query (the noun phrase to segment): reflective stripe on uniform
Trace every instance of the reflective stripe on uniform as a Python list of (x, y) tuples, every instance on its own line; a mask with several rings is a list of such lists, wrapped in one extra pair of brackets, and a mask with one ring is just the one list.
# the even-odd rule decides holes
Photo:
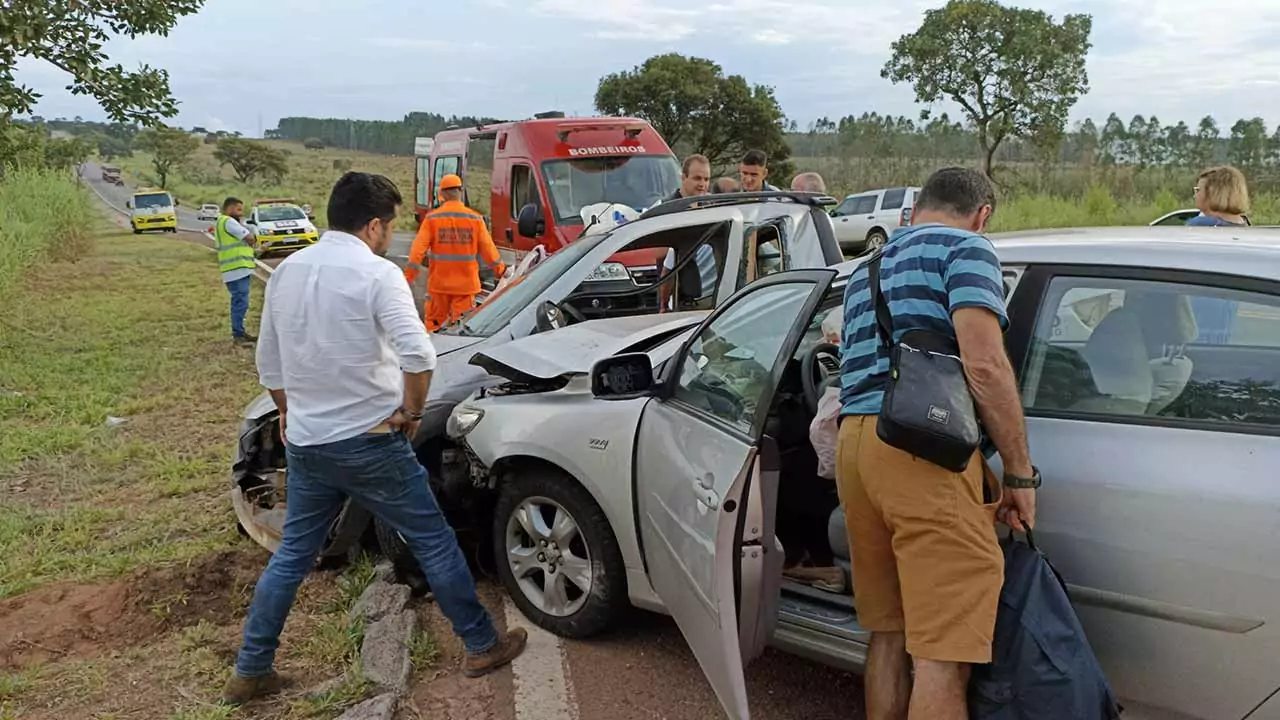
[(447, 212), (435, 212), (427, 214), (426, 218), (446, 218), (472, 220), (483, 220), (483, 216), (477, 213)]
[(487, 267), (495, 271), (502, 264), (501, 259), (492, 263), (485, 261), (481, 254), (478, 251), (473, 258), (477, 264), (483, 267)]
[(429, 261), (434, 262), (438, 261), (453, 262), (469, 262), (476, 261), (477, 255), (474, 256), (470, 255), (447, 253), (441, 253), (429, 252), (427, 255)]

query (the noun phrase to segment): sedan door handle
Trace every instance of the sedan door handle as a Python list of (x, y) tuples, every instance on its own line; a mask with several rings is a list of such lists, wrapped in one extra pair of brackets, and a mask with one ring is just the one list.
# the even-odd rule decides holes
[(693, 490), (698, 499), (698, 501), (712, 510), (718, 509), (720, 504), (720, 498), (713, 488), (714, 486), (714, 477), (710, 472), (703, 476), (692, 481)]
[(511, 229), (507, 228), (505, 231), (505, 237), (508, 242), (513, 242), (513, 234)]

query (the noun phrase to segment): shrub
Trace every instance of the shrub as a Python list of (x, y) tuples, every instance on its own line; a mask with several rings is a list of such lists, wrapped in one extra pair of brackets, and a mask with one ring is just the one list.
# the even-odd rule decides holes
[(0, 183), (0, 297), (6, 293), (26, 269), (46, 254), (57, 260), (72, 260), (82, 256), (89, 250), (94, 213), (91, 201), (70, 173), (60, 171), (24, 169), (9, 172)]

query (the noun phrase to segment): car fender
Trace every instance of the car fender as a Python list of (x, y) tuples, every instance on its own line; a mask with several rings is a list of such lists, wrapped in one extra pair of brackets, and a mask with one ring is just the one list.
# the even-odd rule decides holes
[[(564, 394), (554, 393), (498, 398), (499, 402), (475, 401), (474, 405), (485, 410), (486, 415), (465, 438), (468, 447), (485, 466), (499, 472), (529, 457), (557, 466), (581, 484), (604, 511), (616, 536), (628, 571), (643, 569), (637, 543), (632, 489), (634, 445), (639, 418), (649, 398), (590, 403), (590, 392)], [(528, 402), (534, 398), (542, 398), (540, 402)]]

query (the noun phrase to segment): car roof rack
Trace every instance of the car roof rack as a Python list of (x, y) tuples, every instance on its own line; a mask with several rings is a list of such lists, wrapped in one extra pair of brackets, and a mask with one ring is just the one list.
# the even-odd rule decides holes
[(758, 192), (742, 192), (711, 194), (665, 201), (645, 211), (638, 219), (657, 217), (685, 211), (715, 207), (750, 204), (766, 201), (786, 201), (813, 207), (821, 207), (839, 204), (839, 199), (826, 194), (796, 191), (762, 191)]

